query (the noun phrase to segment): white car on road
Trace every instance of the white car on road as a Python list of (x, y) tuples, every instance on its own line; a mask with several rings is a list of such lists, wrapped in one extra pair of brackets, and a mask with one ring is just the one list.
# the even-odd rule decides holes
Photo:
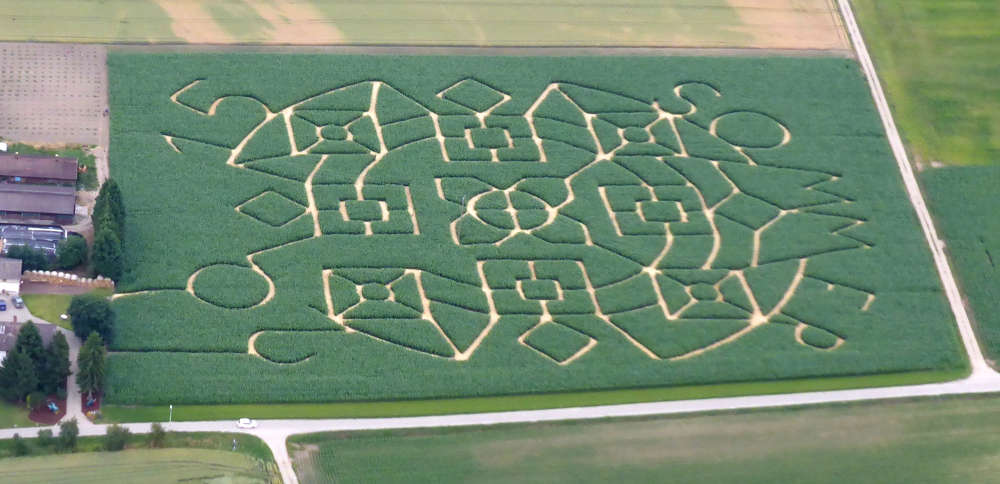
[(237, 427), (243, 429), (252, 429), (257, 428), (258, 424), (255, 420), (248, 418), (240, 418), (237, 423)]

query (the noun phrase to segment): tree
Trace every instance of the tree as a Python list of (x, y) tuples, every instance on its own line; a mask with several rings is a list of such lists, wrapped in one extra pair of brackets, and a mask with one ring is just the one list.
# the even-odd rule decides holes
[(24, 245), (15, 245), (9, 247), (6, 252), (6, 257), (22, 260), (22, 271), (35, 270), (44, 270), (48, 269), (49, 263), (48, 257), (43, 251)]
[(22, 325), (17, 335), (14, 347), (14, 351), (23, 353), (28, 356), (35, 368), (36, 375), (40, 377), (46, 371), (47, 355), (44, 345), (37, 327), (32, 321), (28, 321), (26, 324)]
[(149, 444), (151, 448), (162, 448), (164, 445), (166, 437), (166, 432), (162, 425), (158, 423), (152, 423), (151, 430), (149, 438)]
[(65, 337), (61, 332), (56, 332), (46, 352), (46, 362), (44, 372), (39, 374), (42, 389), (48, 394), (57, 393), (60, 389), (64, 387), (67, 378), (71, 372), (70, 368), (69, 347)]
[(55, 443), (55, 440), (53, 436), (53, 431), (50, 429), (43, 429), (38, 432), (37, 437), (37, 442), (39, 446), (44, 447), (48, 447)]
[(125, 448), (130, 437), (130, 432), (128, 428), (116, 424), (107, 427), (107, 431), (104, 442), (106, 451), (119, 451)]
[(94, 241), (92, 258), (96, 272), (117, 282), (121, 277), (124, 270), (124, 266), (122, 250), (120, 238), (110, 229), (102, 228), (97, 233)]
[(27, 395), (36, 390), (38, 386), (38, 379), (34, 365), (29, 356), (17, 351), (13, 351), (7, 355), (0, 370), (0, 388), (3, 392), (5, 398), (11, 401), (23, 401)]
[(66, 270), (75, 268), (86, 261), (88, 248), (86, 241), (83, 237), (75, 236), (71, 236), (59, 242), (56, 252), (56, 264), (57, 268)]
[(12, 451), (14, 456), (23, 456), (28, 455), (29, 451), (27, 444), (24, 440), (18, 433), (14, 433), (12, 440)]
[(60, 430), (58, 440), (58, 446), (61, 451), (67, 451), (71, 452), (76, 450), (77, 444), (77, 438), (79, 434), (79, 429), (77, 421), (74, 417), (73, 419), (60, 423)]
[(103, 387), (105, 372), (104, 363), (106, 352), (104, 347), (104, 343), (98, 333), (92, 332), (85, 342), (78, 355), (78, 367), (77, 382), (81, 392), (85, 392), (89, 398), (96, 392), (100, 392)]
[(111, 228), (118, 238), (122, 240), (125, 217), (125, 212), (120, 190), (116, 182), (112, 179), (108, 179), (101, 187), (96, 201), (92, 216), (94, 222), (95, 232), (99, 229), (104, 228)]
[(91, 294), (73, 296), (67, 312), (71, 319), (73, 325), (74, 333), (81, 339), (88, 337), (91, 332), (96, 332), (107, 341), (111, 339), (114, 322), (114, 315), (109, 301), (105, 298)]

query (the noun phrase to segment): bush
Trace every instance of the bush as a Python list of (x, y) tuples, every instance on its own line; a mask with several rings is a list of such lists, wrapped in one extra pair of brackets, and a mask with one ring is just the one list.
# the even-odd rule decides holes
[(158, 423), (153, 423), (151, 427), (151, 431), (149, 437), (149, 446), (152, 448), (162, 448), (164, 445), (166, 437), (166, 432), (162, 425)]
[(8, 248), (5, 257), (22, 260), (22, 271), (37, 270), (47, 270), (49, 267), (49, 260), (47, 255), (43, 251), (26, 246), (19, 246), (15, 245)]
[(45, 394), (38, 391), (34, 391), (27, 395), (26, 400), (26, 404), (29, 409), (34, 410), (42, 407), (46, 404), (47, 398)]
[(52, 446), (56, 442), (51, 429), (43, 429), (38, 432), (37, 441), (38, 445), (42, 447), (48, 447)]
[(65, 270), (72, 269), (84, 263), (87, 258), (87, 244), (84, 238), (77, 236), (71, 236), (59, 242), (56, 253), (56, 267)]
[(105, 437), (104, 444), (105, 450), (110, 451), (119, 451), (124, 449), (128, 443), (131, 435), (130, 430), (117, 424), (113, 424), (107, 428), (107, 432)]
[(27, 444), (23, 438), (21, 438), (19, 434), (15, 433), (12, 439), (12, 451), (14, 456), (24, 456), (29, 454), (30, 450)]
[(74, 417), (73, 419), (60, 423), (60, 430), (58, 440), (59, 451), (67, 451), (71, 452), (76, 450), (77, 446), (77, 438), (79, 434), (79, 429), (77, 421)]
[(114, 323), (114, 315), (109, 301), (105, 298), (91, 294), (81, 294), (73, 297), (67, 312), (71, 319), (74, 331), (77, 337), (84, 339), (89, 336), (91, 332), (96, 332), (106, 341), (110, 340)]

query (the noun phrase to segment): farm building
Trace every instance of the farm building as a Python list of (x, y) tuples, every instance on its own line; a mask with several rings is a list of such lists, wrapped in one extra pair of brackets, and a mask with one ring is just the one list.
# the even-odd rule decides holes
[(28, 221), (46, 223), (68, 224), (72, 223), (76, 205), (76, 197), (75, 188), (70, 186), (48, 185), (36, 185), (9, 183), (0, 183), (0, 221)]
[(75, 212), (75, 190), (78, 172), (78, 161), (73, 158), (61, 158), (57, 156), (0, 153), (0, 221), (25, 221), (66, 224), (72, 223)]
[(15, 153), (0, 153), (0, 182), (7, 183), (51, 184), (71, 186), (75, 187), (78, 175), (78, 161), (74, 158), (62, 158), (57, 156), (41, 155), (23, 155)]
[(15, 295), (19, 294), (21, 281), (22, 270), (22, 261), (19, 259), (0, 257), (0, 294)]
[[(2, 366), (3, 360), (6, 358), (7, 352), (12, 351), (16, 342), (17, 335), (24, 323), (14, 322), (0, 322), (0, 366)], [(35, 324), (46, 348), (50, 343), (56, 331), (56, 327), (51, 324)]]

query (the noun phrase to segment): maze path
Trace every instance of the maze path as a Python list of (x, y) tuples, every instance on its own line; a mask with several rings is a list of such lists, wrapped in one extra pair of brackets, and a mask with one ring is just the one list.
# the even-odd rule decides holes
[[(353, 289), (337, 290), (331, 283), (344, 268), (320, 268), (326, 317), (338, 328), (413, 351), (457, 361), (469, 360), (507, 314), (525, 314), (538, 319), (517, 338), (517, 343), (560, 365), (570, 365), (601, 342), (585, 329), (559, 322), (559, 314), (585, 315), (610, 328), (638, 351), (653, 360), (684, 360), (724, 347), (768, 323), (792, 324), (796, 343), (828, 352), (842, 347), (847, 337), (786, 312), (806, 279), (835, 290), (838, 285), (808, 275), (809, 258), (844, 250), (864, 250), (872, 245), (843, 232), (866, 222), (845, 208), (853, 202), (829, 187), (840, 179), (838, 174), (798, 168), (777, 167), (754, 158), (762, 150), (780, 150), (790, 144), (794, 134), (773, 115), (745, 109), (702, 115), (698, 103), (724, 95), (710, 83), (684, 82), (672, 88), (675, 99), (651, 102), (568, 82), (550, 83), (520, 115), (503, 110), (513, 97), (475, 78), (464, 78), (433, 96), (450, 110), (431, 107), (379, 80), (340, 86), (274, 110), (250, 96), (221, 96), (202, 111), (184, 99), (203, 83), (196, 79), (169, 96), (174, 105), (212, 119), (228, 99), (243, 98), (258, 104), (263, 117), (233, 146), (165, 132), (162, 137), (173, 150), (183, 153), (186, 143), (202, 143), (227, 150), (226, 166), (302, 184), (304, 205), (281, 193), (263, 192), (235, 207), (236, 212), (282, 228), (306, 217), (312, 221), (311, 238), (287, 241), (246, 255), (250, 270), (268, 282), (267, 296), (248, 309), (264, 306), (276, 296), (273, 278), (258, 265), (254, 257), (327, 236), (349, 236), (359, 245), (368, 237), (435, 237), (477, 261), (465, 270), (480, 282), (457, 281), (419, 264), (395, 268), (399, 276), (388, 281), (353, 282)], [(610, 276), (587, 266), (590, 253), (614, 259), (626, 271)], [(289, 206), (287, 216), (248, 213), (244, 207), (265, 199)], [(571, 263), (569, 272), (541, 277), (535, 267), (553, 259)], [(424, 280), (429, 278), (469, 296), (430, 295)], [(876, 296), (870, 290), (846, 287), (865, 296), (856, 309), (867, 312)], [(521, 271), (515, 279), (491, 280), (486, 264), (498, 271)], [(791, 244), (776, 243), (785, 235), (811, 231), (811, 238)], [(185, 291), (200, 299), (194, 284), (203, 268), (191, 274)], [(396, 167), (404, 162), (417, 164), (402, 182)], [(410, 162), (405, 157), (432, 152), (438, 159)], [(360, 265), (355, 270), (377, 272), (388, 268)], [(258, 356), (253, 342), (260, 333), (253, 333), (247, 351)], [(414, 287), (397, 291), (397, 286), (411, 278)], [(525, 246), (539, 247), (537, 255), (526, 254)], [(431, 207), (452, 207), (443, 216)], [(696, 337), (677, 337), (678, 332), (699, 333)]]

